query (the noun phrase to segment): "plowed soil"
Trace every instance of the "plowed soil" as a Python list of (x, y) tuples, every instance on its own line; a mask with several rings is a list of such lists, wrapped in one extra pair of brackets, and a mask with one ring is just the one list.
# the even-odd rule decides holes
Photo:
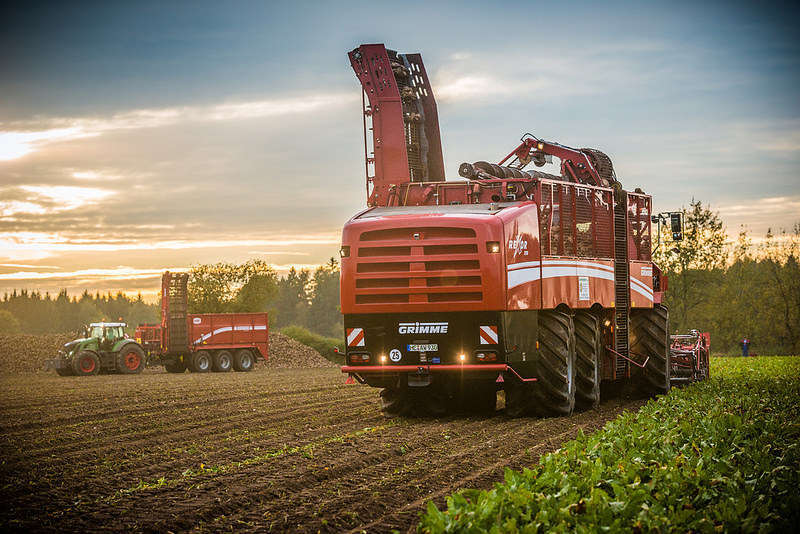
[(428, 499), (441, 505), (448, 494), (462, 487), (485, 488), (502, 479), (504, 467), (522, 468), (576, 435), (578, 431), (591, 432), (626, 409), (636, 410), (643, 401), (618, 398), (604, 402), (600, 408), (564, 419), (509, 419), (499, 411), (493, 416), (451, 416), (444, 418), (391, 418), (380, 414), (377, 390), (358, 385), (346, 385), (337, 368), (197, 375), (144, 374), (136, 376), (107, 375), (85, 378), (38, 375), (0, 377), (0, 529), (46, 531), (302, 531), (384, 531), (412, 529)]

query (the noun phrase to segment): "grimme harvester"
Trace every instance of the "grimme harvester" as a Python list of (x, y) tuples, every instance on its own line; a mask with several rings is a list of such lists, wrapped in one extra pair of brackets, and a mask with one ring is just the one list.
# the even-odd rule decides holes
[[(365, 384), (381, 388), (382, 407), (388, 413), (403, 413), (421, 406), (438, 413), (452, 405), (493, 410), (498, 389), (505, 389), (507, 414), (564, 415), (599, 404), (601, 381), (633, 380), (649, 394), (665, 393), (671, 386), (669, 312), (661, 302), (667, 279), (651, 260), (651, 197), (640, 190), (624, 191), (608, 156), (595, 149), (577, 149), (525, 134), (518, 145), (497, 163), (463, 163), (458, 170), (463, 180), (446, 181), (435, 99), (420, 54), (400, 54), (377, 44), (359, 46), (348, 55), (362, 88), (368, 207), (345, 224), (342, 239), (341, 303), (347, 340), (345, 373)], [(527, 166), (542, 167), (554, 157), (560, 159), (560, 175), (545, 174)]]

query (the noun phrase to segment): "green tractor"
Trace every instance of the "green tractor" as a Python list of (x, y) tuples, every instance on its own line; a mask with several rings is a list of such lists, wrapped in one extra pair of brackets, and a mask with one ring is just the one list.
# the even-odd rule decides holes
[(119, 322), (92, 323), (83, 329), (82, 337), (66, 344), (60, 349), (56, 358), (46, 361), (46, 369), (52, 368), (61, 376), (85, 376), (94, 375), (100, 372), (130, 374), (139, 374), (147, 364), (145, 352), (140, 345), (126, 335), (124, 331), (127, 323)]

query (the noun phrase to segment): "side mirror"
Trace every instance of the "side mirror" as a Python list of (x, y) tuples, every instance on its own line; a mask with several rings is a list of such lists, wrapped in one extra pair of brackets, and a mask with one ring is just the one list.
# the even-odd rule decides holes
[(683, 238), (682, 215), (680, 212), (670, 213), (670, 221), (673, 241), (681, 241)]

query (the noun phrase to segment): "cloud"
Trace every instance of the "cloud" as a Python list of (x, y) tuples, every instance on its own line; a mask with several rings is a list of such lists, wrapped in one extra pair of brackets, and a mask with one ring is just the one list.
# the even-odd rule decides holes
[(97, 188), (62, 186), (34, 186), (25, 185), (17, 187), (5, 188), (0, 192), (6, 200), (0, 200), (0, 220), (6, 219), (23, 214), (34, 215), (43, 215), (73, 210), (85, 206), (93, 204), (112, 196), (114, 192)]
[(241, 120), (302, 114), (344, 105), (356, 101), (357, 93), (349, 92), (345, 94), (315, 94), (286, 98), (280, 98), (234, 103), (226, 103), (204, 106), (190, 106), (156, 109), (142, 109), (123, 112), (106, 117), (59, 117), (0, 123), (0, 161), (18, 159), (53, 143), (97, 136), (110, 132), (122, 130), (157, 128), (183, 123)]

